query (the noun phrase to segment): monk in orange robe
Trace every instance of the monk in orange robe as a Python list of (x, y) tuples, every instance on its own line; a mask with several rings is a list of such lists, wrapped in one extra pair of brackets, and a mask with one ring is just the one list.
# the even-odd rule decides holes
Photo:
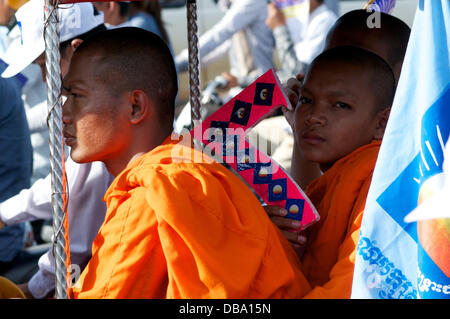
[[(320, 221), (300, 234), (292, 232), (289, 236), (307, 236), (306, 246), (301, 254), (302, 270), (312, 288), (303, 298), (350, 298), (356, 250), (364, 207), (373, 171), (395, 91), (395, 77), (389, 65), (379, 56), (365, 49), (349, 46), (342, 46), (325, 51), (313, 61), (305, 78), (300, 97), (295, 113), (294, 135), (296, 143), (308, 161), (318, 164), (323, 174), (308, 186), (306, 193), (319, 212)], [(287, 227), (293, 225), (284, 218), (282, 220)], [(279, 211), (268, 214), (286, 214)], [(275, 219), (278, 225), (283, 224)]]
[(306, 193), (318, 210), (321, 220), (310, 228), (305, 252), (302, 258), (302, 269), (312, 288), (305, 298), (350, 298), (355, 255), (365, 203), (379, 149), (395, 92), (395, 79), (392, 69), (381, 57), (367, 50), (348, 46), (344, 46), (327, 50), (314, 60), (305, 80), (296, 114), (294, 134), (298, 144), (308, 160), (319, 164), (324, 174), (309, 185)]
[(302, 273), (294, 251), (278, 229), (272, 223), (253, 194), (238, 177), (190, 146), (180, 145), (177, 138), (171, 139), (177, 83), (176, 72), (170, 51), (161, 39), (146, 31), (135, 28), (121, 28), (107, 31), (89, 38), (81, 44), (73, 56), (68, 73), (63, 81), (63, 92), (67, 97), (63, 110), (64, 135), (73, 160), (77, 162), (102, 161), (116, 178), (103, 198), (107, 204), (106, 217), (92, 246), (92, 257), (72, 291), (75, 298), (299, 298), (311, 289)]
[[(105, 221), (93, 244), (93, 256), (74, 291), (75, 298), (298, 298), (309, 290), (309, 286), (299, 270), (299, 265), (294, 252), (287, 241), (270, 221), (258, 201), (248, 188), (234, 175), (218, 163), (194, 163), (192, 159), (202, 157), (191, 150), (169, 141), (131, 162), (124, 171), (119, 174), (105, 195), (108, 208)], [(177, 151), (187, 154), (192, 151), (192, 156), (178, 157)]]
[(336, 162), (333, 166), (307, 188), (307, 194), (317, 208), (321, 219), (317, 224), (312, 226), (309, 232), (305, 253), (302, 258), (303, 272), (309, 283), (314, 288), (305, 298), (321, 299), (326, 298), (349, 298), (351, 289), (356, 251), (364, 208), (381, 141), (375, 139), (370, 143), (362, 146)]
[[(308, 241), (308, 253), (303, 259), (307, 273), (312, 269), (314, 262), (317, 269), (311, 276), (311, 285), (318, 287), (307, 297), (318, 298), (346, 298), (350, 296), (351, 283), (353, 274), (353, 267), (361, 220), (361, 213), (363, 209), (371, 178), (371, 173), (366, 174), (369, 169), (373, 169), (378, 147), (371, 147), (372, 151), (368, 151), (372, 159), (355, 163), (350, 162), (345, 166), (340, 167), (340, 171), (345, 172), (351, 169), (351, 177), (346, 179), (344, 183), (332, 183), (333, 187), (327, 188), (329, 194), (342, 192), (345, 188), (353, 190), (359, 189), (359, 194), (353, 191), (349, 191), (346, 200), (334, 200), (333, 205), (354, 202), (354, 207), (344, 211), (353, 211), (346, 222), (345, 218), (340, 219), (341, 228), (331, 232), (325, 231), (325, 226), (319, 235), (318, 227), (325, 223), (325, 216), (330, 215), (323, 203), (333, 199), (329, 196), (320, 201), (321, 188), (325, 182), (330, 180), (330, 175), (334, 175), (333, 181), (339, 181), (348, 174), (340, 176), (337, 169), (333, 168), (335, 174), (325, 171), (327, 177), (320, 182), (316, 181), (307, 190), (309, 196), (316, 198), (315, 204), (320, 207), (319, 212), (324, 215), (321, 222), (317, 226), (312, 228), (314, 239), (308, 235), (308, 231), (303, 233), (283, 232), (298, 252), (304, 251), (304, 243)], [(328, 34), (325, 49), (346, 45), (361, 47), (377, 54), (389, 64), (393, 72), (397, 84), (399, 77), (410, 34), (410, 29), (403, 21), (389, 14), (379, 13), (380, 28), (369, 28), (367, 22), (373, 13), (365, 10), (353, 10), (340, 17)], [(291, 174), (301, 186), (305, 188), (315, 179), (322, 175), (319, 165), (306, 159), (300, 147), (294, 147)], [(342, 251), (332, 248), (327, 262), (317, 260), (318, 253), (310, 253), (318, 247), (311, 242), (318, 240), (323, 243), (328, 240), (327, 245), (335, 247), (332, 242), (345, 245), (348, 254), (344, 256)], [(303, 75), (298, 75), (297, 79), (290, 79), (287, 84), (286, 92), (293, 105), (297, 104), (302, 84)], [(271, 219), (281, 228), (294, 228), (295, 224), (291, 220), (275, 217)], [(271, 209), (267, 211), (272, 215), (283, 216), (288, 212), (278, 209)], [(344, 268), (347, 279), (339, 282), (347, 286), (339, 288), (337, 281), (340, 274), (344, 274)], [(292, 127), (294, 116), (293, 112), (286, 112), (285, 116)], [(339, 270), (327, 271), (331, 269), (334, 264), (347, 266), (338, 267)], [(323, 285), (325, 278), (331, 278), (322, 288), (315, 285)], [(347, 228), (342, 232), (343, 226), (347, 221)], [(358, 181), (366, 177), (364, 184)], [(339, 254), (338, 259), (334, 258), (334, 254)], [(360, 165), (364, 165), (365, 169), (361, 170)], [(354, 176), (360, 177), (355, 181)], [(318, 275), (319, 268), (322, 275)], [(339, 293), (339, 289), (346, 294)], [(339, 165), (344, 164), (339, 160)], [(353, 165), (358, 167), (353, 170)], [(348, 255), (348, 259), (342, 257)], [(336, 263), (339, 258), (340, 262)]]
[[(327, 36), (324, 50), (340, 46), (348, 45), (355, 46), (374, 52), (384, 59), (388, 63), (392, 69), (397, 83), (399, 78), (411, 31), (408, 25), (400, 19), (392, 15), (378, 11), (379, 26), (374, 28), (369, 26), (367, 22), (373, 19), (373, 12), (364, 10), (352, 10), (341, 16), (332, 27)], [(292, 157), (292, 167), (291, 174), (296, 181), (301, 187), (305, 188), (315, 179), (321, 175), (320, 169), (317, 163), (313, 163), (306, 160), (298, 147), (294, 147)], [(296, 78), (289, 79), (286, 85), (285, 91), (292, 105), (297, 105), (304, 74), (298, 74)], [(285, 110), (283, 107), (285, 117), (291, 126), (293, 126), (294, 112)]]

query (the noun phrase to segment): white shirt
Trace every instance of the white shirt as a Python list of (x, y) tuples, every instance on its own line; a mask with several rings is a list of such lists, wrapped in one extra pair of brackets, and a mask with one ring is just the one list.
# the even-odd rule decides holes
[(313, 59), (323, 51), (327, 34), (337, 19), (337, 15), (323, 4), (310, 13), (305, 23), (305, 27), (298, 30), (297, 38), (300, 40), (294, 43), (291, 36), (291, 32), (286, 25), (280, 26), (274, 29), (273, 32), (276, 42), (277, 53), (281, 62), (281, 68), (276, 72), (283, 84), (289, 79), (299, 73), (305, 73), (307, 66), (311, 63)]
[[(84, 164), (77, 164), (69, 158), (66, 162), (66, 171), (69, 188), (68, 215), (71, 259), (72, 265), (78, 265), (82, 271), (91, 256), (91, 249), (92, 243), (104, 219), (106, 211), (106, 205), (103, 201), (103, 196), (114, 178), (106, 169), (103, 163), (95, 162)], [(51, 176), (49, 175), (44, 179), (37, 180), (29, 189), (23, 190), (15, 196), (0, 204), (0, 218), (5, 224), (9, 225), (31, 220), (52, 218), (51, 197)], [(55, 288), (55, 262), (51, 249), (39, 259), (39, 271), (29, 280), (28, 287), (35, 298), (42, 298)]]
[(322, 4), (313, 11), (309, 16), (307, 26), (302, 40), (295, 44), (294, 47), (297, 57), (301, 63), (310, 64), (314, 58), (322, 52), (324, 47), (327, 34), (338, 18), (334, 12), (329, 9), (326, 5)]
[[(267, 0), (237, 0), (232, 2), (224, 17), (213, 27), (199, 37), (199, 50), (200, 60), (207, 55), (209, 60), (214, 60), (214, 51), (219, 48), (224, 49), (222, 45), (233, 37), (233, 35), (240, 31), (244, 31), (246, 36), (256, 72), (248, 79), (244, 77), (240, 78), (237, 73), (239, 72), (235, 55), (235, 49), (230, 49), (228, 53), (230, 54), (230, 73), (238, 77), (239, 85), (246, 86), (252, 82), (260, 75), (269, 69), (274, 67), (272, 53), (274, 46), (274, 40), (271, 31), (265, 24), (265, 20), (267, 17)], [(175, 62), (178, 72), (185, 72), (188, 68), (188, 50), (184, 49), (181, 53), (176, 56)]]
[(339, 0), (325, 0), (324, 3), (326, 6), (338, 16), (340, 15), (340, 5)]

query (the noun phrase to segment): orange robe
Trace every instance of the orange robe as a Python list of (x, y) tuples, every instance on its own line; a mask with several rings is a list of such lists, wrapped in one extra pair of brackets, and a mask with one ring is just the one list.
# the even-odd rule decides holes
[(310, 226), (306, 251), (302, 259), (303, 272), (313, 289), (304, 298), (325, 299), (349, 298), (351, 293), (354, 265), (363, 212), (373, 172), (381, 141), (373, 141), (361, 147), (339, 160), (320, 177), (311, 183), (308, 187), (306, 193), (317, 209), (321, 219), (317, 224)]
[[(192, 163), (189, 158), (200, 158), (201, 154), (186, 147), (175, 148), (174, 143), (167, 142), (130, 163), (126, 169), (118, 175), (106, 193), (107, 211), (105, 219), (93, 244), (92, 257), (73, 292), (74, 298), (299, 298), (311, 289), (300, 270), (300, 265), (294, 252), (279, 230), (273, 225), (251, 190), (237, 177), (218, 163)], [(179, 162), (181, 158), (188, 162)]]

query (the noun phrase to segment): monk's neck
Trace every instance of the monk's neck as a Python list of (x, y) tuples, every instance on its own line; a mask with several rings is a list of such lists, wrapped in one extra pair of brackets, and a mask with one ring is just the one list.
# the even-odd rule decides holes
[[(153, 134), (149, 133), (148, 135), (142, 134), (137, 134), (138, 138), (134, 138), (128, 149), (122, 151), (120, 156), (112, 156), (112, 158), (104, 162), (107, 169), (111, 175), (116, 176), (120, 174), (129, 164), (137, 159), (143, 155), (149, 152), (163, 143), (170, 134), (172, 130), (160, 130), (157, 134)], [(152, 136), (152, 139), (145, 139), (141, 136)]]
[(325, 173), (328, 170), (333, 166), (334, 162), (332, 163), (320, 164), (319, 166), (321, 171), (323, 172), (321, 173)]

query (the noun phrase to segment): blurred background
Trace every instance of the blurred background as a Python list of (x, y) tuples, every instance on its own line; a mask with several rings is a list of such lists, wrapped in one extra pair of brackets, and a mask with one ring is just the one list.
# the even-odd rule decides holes
[[(182, 49), (187, 48), (187, 29), (186, 6), (186, 0), (160, 0), (162, 8), (162, 16), (164, 24), (169, 34), (175, 55), (177, 55)], [(224, 13), (219, 8), (214, 0), (202, 0), (197, 2), (199, 35), (203, 34), (207, 30), (211, 28), (223, 17)], [(397, 0), (392, 15), (396, 16), (401, 19), (411, 27), (413, 22), (416, 7), (418, 0)], [(225, 57), (201, 69), (201, 86), (203, 87), (224, 71), (229, 69), (228, 56)], [(185, 105), (189, 98), (188, 73), (184, 73), (179, 76), (179, 92), (178, 105)], [(339, 0), (339, 15), (355, 9), (361, 9), (367, 1), (365, 0)], [(275, 50), (273, 55), (276, 65), (280, 65)]]

